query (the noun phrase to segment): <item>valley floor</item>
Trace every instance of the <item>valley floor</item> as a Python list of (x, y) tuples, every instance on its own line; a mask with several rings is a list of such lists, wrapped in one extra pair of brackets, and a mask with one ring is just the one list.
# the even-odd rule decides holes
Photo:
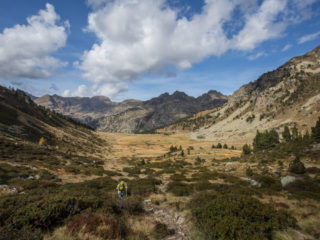
[[(53, 230), (46, 233), (44, 238), (48, 240), (98, 239), (218, 239), (223, 233), (218, 231), (208, 233), (207, 229), (202, 228), (200, 224), (218, 228), (214, 223), (205, 223), (204, 212), (208, 202), (219, 201), (227, 196), (238, 198), (246, 204), (255, 205), (266, 215), (265, 219), (270, 218), (273, 222), (258, 222), (255, 227), (263, 239), (318, 239), (320, 235), (320, 204), (318, 192), (311, 194), (309, 189), (301, 190), (301, 186), (297, 186), (293, 189), (287, 189), (282, 186), (281, 178), (289, 174), (287, 170), (292, 159), (291, 155), (282, 155), (276, 157), (271, 153), (256, 155), (242, 156), (242, 150), (229, 146), (218, 148), (209, 141), (191, 140), (187, 134), (168, 135), (158, 134), (121, 134), (97, 132), (97, 138), (106, 144), (100, 144), (94, 152), (86, 151), (85, 145), (80, 148), (79, 155), (86, 157), (87, 161), (99, 161), (105, 172), (101, 174), (90, 174), (70, 168), (49, 169), (45, 165), (41, 167), (48, 171), (61, 181), (56, 185), (64, 192), (73, 192), (68, 188), (80, 189), (86, 197), (96, 198), (101, 206), (108, 205), (109, 207), (102, 207), (90, 208), (61, 222)], [(318, 185), (320, 162), (318, 157), (304, 158), (306, 166), (314, 168), (316, 172), (294, 177), (310, 182), (315, 181)], [(128, 182), (130, 197), (120, 201), (116, 199), (115, 186), (120, 179), (124, 179)], [(112, 218), (114, 228), (124, 221), (127, 229), (126, 235), (121, 235), (121, 226), (110, 233), (109, 222)], [(234, 239), (255, 239), (257, 235), (252, 235), (248, 238), (240, 235)], [(11, 161), (10, 166), (27, 166), (23, 163)], [(221, 203), (224, 208), (229, 209), (229, 201)], [(78, 192), (71, 193), (72, 198), (78, 199)], [(2, 192), (2, 197), (9, 197), (8, 193)], [(104, 212), (110, 208), (114, 215)], [(74, 165), (72, 158), (66, 165)], [(320, 151), (316, 150), (313, 156), (317, 156)], [(244, 217), (250, 226), (251, 220)], [(9, 162), (2, 158), (2, 164)], [(254, 174), (248, 174), (249, 167)], [(296, 224), (290, 217), (297, 219)], [(222, 214), (219, 209), (216, 214)], [(97, 226), (91, 226), (94, 221)], [(141, 203), (141, 209), (137, 206)]]

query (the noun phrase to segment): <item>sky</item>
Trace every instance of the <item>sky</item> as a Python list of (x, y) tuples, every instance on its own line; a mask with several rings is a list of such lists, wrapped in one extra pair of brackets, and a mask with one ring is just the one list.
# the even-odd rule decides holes
[(274, 70), (293, 57), (303, 54), (320, 45), (320, 0), (139, 0), (12, 0), (0, 0), (0, 84), (24, 90), (35, 96), (58, 94), (67, 97), (75, 96), (88, 97), (99, 95), (108, 96), (114, 101), (121, 101), (129, 98), (146, 100), (166, 92), (172, 93), (177, 90), (196, 97), (211, 90), (216, 90), (229, 96), (242, 85), (255, 80), (263, 73)]

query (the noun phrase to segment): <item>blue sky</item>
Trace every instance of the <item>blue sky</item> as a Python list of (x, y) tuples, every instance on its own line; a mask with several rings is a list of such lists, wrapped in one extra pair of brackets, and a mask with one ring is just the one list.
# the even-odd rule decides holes
[(82, 96), (105, 95), (116, 101), (132, 98), (146, 100), (166, 92), (183, 91), (192, 96), (198, 96), (210, 90), (217, 90), (225, 94), (231, 94), (242, 85), (255, 80), (263, 73), (275, 69), (293, 57), (303, 54), (319, 45), (320, 41), (320, 1), (316, 0), (196, 0), (70, 0), (66, 1), (58, 0), (47, 1), (39, 0), (0, 0), (0, 84), (25, 90), (34, 95), (55, 94), (66, 96)]

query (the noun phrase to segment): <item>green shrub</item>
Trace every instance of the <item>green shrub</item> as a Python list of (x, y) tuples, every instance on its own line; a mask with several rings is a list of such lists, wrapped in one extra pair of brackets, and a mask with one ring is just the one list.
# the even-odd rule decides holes
[(293, 173), (300, 174), (306, 173), (305, 172), (305, 168), (304, 164), (300, 161), (300, 159), (298, 155), (294, 160), (289, 163), (289, 171)]
[(156, 222), (156, 223), (151, 234), (153, 238), (158, 240), (163, 239), (168, 236), (174, 233), (175, 232), (170, 231), (167, 226), (167, 225), (164, 224), (159, 222)]
[(249, 145), (248, 144), (244, 144), (246, 145), (243, 145), (242, 151), (243, 149), (243, 154), (245, 154), (246, 155), (251, 153), (251, 149)]
[(192, 209), (200, 208), (205, 204), (209, 202), (218, 197), (218, 193), (217, 193), (214, 191), (201, 191), (203, 192), (199, 192), (195, 194), (194, 194), (188, 205)]
[(292, 196), (293, 197), (299, 199), (303, 199), (307, 198), (314, 199), (318, 201), (320, 201), (320, 181), (318, 180), (306, 178), (306, 179), (301, 180), (297, 180), (293, 182), (288, 184), (285, 188)]
[(122, 171), (129, 173), (129, 175), (134, 175), (141, 174), (141, 169), (137, 167), (129, 168), (131, 167), (126, 167), (122, 169), (124, 170)]
[(201, 159), (198, 155), (195, 160), (196, 161), (195, 164), (198, 165), (199, 165), (205, 162), (205, 159)]
[(217, 148), (222, 148), (222, 144), (220, 143), (218, 143), (216, 147)]
[(213, 185), (212, 183), (211, 183), (207, 180), (203, 180), (194, 184), (194, 189), (197, 191), (202, 191), (212, 189)]
[(71, 235), (77, 237), (79, 233), (85, 234), (89, 234), (105, 239), (124, 239), (128, 232), (128, 227), (124, 223), (124, 222), (115, 218), (109, 214), (104, 214), (91, 213), (87, 214), (83, 214), (79, 215), (73, 220), (68, 223), (66, 229)]
[(122, 199), (112, 199), (111, 204), (112, 209), (116, 214), (120, 214), (124, 213), (129, 214), (140, 214), (144, 212), (144, 211), (141, 199), (140, 197), (133, 196), (135, 197), (130, 197)]
[(174, 174), (170, 176), (170, 180), (175, 181), (187, 181), (187, 178), (182, 174)]
[(250, 177), (253, 176), (253, 172), (251, 168), (249, 166), (246, 170), (246, 176)]
[(280, 179), (272, 177), (272, 176), (266, 174), (264, 175), (255, 174), (253, 177), (254, 180), (258, 181), (261, 185), (262, 188), (264, 188), (269, 191), (270, 190), (277, 191), (281, 191), (282, 189), (282, 188), (281, 184)]
[(207, 239), (245, 239), (243, 240), (252, 239), (271, 239), (273, 230), (283, 230), (289, 227), (295, 227), (297, 221), (287, 213), (283, 211), (277, 211), (270, 205), (262, 204), (257, 200), (250, 197), (235, 195), (226, 195), (224, 196), (218, 197), (212, 200), (198, 208), (192, 210), (192, 213), (195, 220), (196, 224), (202, 232), (206, 234)]
[(215, 171), (211, 171), (206, 169), (205, 171), (200, 171), (193, 174), (192, 175), (192, 180), (195, 181), (211, 180), (215, 180), (220, 175)]
[(144, 196), (149, 194), (151, 193), (155, 193), (157, 192), (157, 188), (156, 186), (161, 184), (162, 183), (161, 180), (156, 179), (152, 178), (143, 178), (145, 179), (140, 179), (132, 180), (128, 181), (128, 189), (130, 190), (131, 194), (136, 195)]
[(193, 192), (192, 185), (180, 182), (181, 181), (172, 181), (174, 182), (170, 182), (167, 187), (167, 191), (172, 193), (177, 196), (188, 196)]

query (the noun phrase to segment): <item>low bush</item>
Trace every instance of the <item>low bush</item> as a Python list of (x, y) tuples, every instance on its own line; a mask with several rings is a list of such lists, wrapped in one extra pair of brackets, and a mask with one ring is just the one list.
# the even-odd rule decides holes
[(303, 199), (307, 198), (314, 199), (320, 201), (320, 180), (306, 178), (304, 179), (300, 179), (288, 184), (285, 188), (291, 195), (293, 197), (299, 199)]
[(129, 168), (131, 167), (127, 167), (122, 169), (124, 170), (122, 171), (129, 173), (129, 175), (137, 175), (141, 173), (141, 169), (137, 167)]
[(257, 200), (250, 197), (237, 195), (226, 195), (224, 196), (218, 197), (210, 201), (198, 208), (192, 210), (192, 214), (197, 225), (202, 232), (206, 235), (207, 239), (245, 239), (243, 240), (252, 239), (271, 239), (273, 230), (283, 230), (289, 227), (295, 227), (297, 221), (287, 213), (283, 211), (277, 211), (270, 205), (262, 204)]
[(151, 234), (154, 239), (163, 239), (168, 236), (174, 234), (174, 232), (173, 231), (168, 229), (167, 225), (159, 222), (156, 222), (156, 223)]
[(139, 179), (128, 181), (128, 187), (131, 193), (131, 194), (136, 195), (144, 196), (148, 195), (152, 193), (156, 193), (157, 192), (157, 188), (156, 186), (161, 184), (162, 183), (161, 180), (160, 180), (153, 178), (145, 178), (143, 179)]
[(124, 239), (126, 236), (129, 230), (125, 223), (121, 220), (117, 219), (109, 214), (103, 214), (92, 213), (88, 214), (83, 214), (79, 215), (73, 220), (68, 223), (66, 229), (71, 235), (77, 237), (79, 233), (88, 234), (99, 237), (103, 239)]
[(113, 199), (111, 202), (111, 206), (113, 210), (116, 214), (128, 213), (129, 214), (139, 214), (144, 212), (144, 211), (141, 199), (136, 197), (128, 197), (130, 198), (120, 199)]
[(211, 183), (207, 180), (203, 180), (201, 181), (200, 181), (194, 184), (194, 189), (197, 191), (202, 191), (212, 189), (213, 185), (212, 183)]
[(172, 193), (177, 196), (189, 196), (193, 191), (193, 186), (191, 184), (187, 184), (179, 181), (173, 181), (169, 183), (167, 187), (167, 191)]
[(262, 188), (264, 188), (268, 190), (279, 191), (283, 190), (281, 184), (280, 179), (274, 177), (266, 174), (262, 175), (257, 174), (253, 176), (253, 179), (260, 183)]
[(170, 180), (175, 181), (187, 181), (187, 179), (184, 175), (180, 174), (174, 174), (170, 176)]
[(289, 167), (289, 171), (293, 173), (300, 174), (306, 173), (305, 172), (305, 167), (303, 163), (301, 162), (299, 157), (297, 156), (291, 163), (290, 161)]
[(253, 176), (253, 172), (251, 168), (249, 166), (246, 170), (246, 176), (250, 177)]

